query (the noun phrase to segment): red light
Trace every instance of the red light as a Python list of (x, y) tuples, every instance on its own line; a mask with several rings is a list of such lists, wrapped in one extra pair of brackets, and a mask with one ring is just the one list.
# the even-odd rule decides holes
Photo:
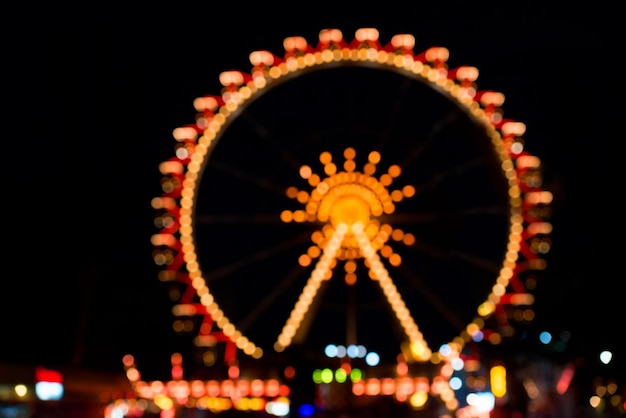
[(557, 392), (561, 395), (565, 393), (569, 387), (571, 382), (574, 375), (575, 367), (573, 364), (568, 364), (561, 374), (558, 380), (556, 388)]
[(35, 370), (35, 382), (46, 382), (59, 383), (63, 383), (63, 378), (61, 373), (57, 371), (48, 369), (41, 367), (37, 367)]
[(183, 370), (182, 366), (178, 365), (174, 365), (172, 368), (171, 375), (172, 375), (172, 379), (177, 380), (181, 380), (183, 377)]

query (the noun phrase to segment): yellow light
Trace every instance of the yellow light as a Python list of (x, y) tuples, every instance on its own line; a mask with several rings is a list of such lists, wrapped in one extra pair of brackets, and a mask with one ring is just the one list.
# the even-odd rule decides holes
[(14, 387), (15, 393), (16, 393), (18, 397), (25, 397), (28, 391), (27, 386), (26, 386), (23, 384), (19, 384)]
[(169, 410), (173, 408), (174, 404), (173, 400), (167, 396), (163, 395), (158, 395), (154, 397), (154, 403), (162, 410)]
[(351, 225), (357, 222), (368, 224), (370, 215), (369, 205), (359, 197), (348, 195), (337, 200), (332, 206), (330, 216), (332, 224), (337, 225), (342, 222)]
[(506, 371), (505, 366), (499, 365), (491, 368), (490, 374), (490, 378), (491, 390), (494, 395), (499, 398), (503, 397), (507, 393), (506, 376)]

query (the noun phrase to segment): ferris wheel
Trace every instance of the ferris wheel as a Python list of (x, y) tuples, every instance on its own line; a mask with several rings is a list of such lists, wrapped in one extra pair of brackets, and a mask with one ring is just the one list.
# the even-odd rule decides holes
[(158, 231), (152, 238), (155, 262), (162, 267), (159, 277), (175, 286), (178, 298), (174, 308), (176, 330), (194, 333), (196, 346), (208, 348), (223, 343), (226, 363), (241, 355), (258, 361), (296, 349), (322, 353), (328, 344), (363, 347), (380, 355), (382, 363), (432, 364), (441, 385), (437, 391), (450, 411), (460, 408), (449, 382), (455, 359), (463, 358), (466, 347), (476, 344), (498, 345), (515, 334), (515, 323), (533, 320), (533, 290), (550, 248), (550, 193), (542, 188), (541, 161), (524, 149), (525, 124), (503, 116), (504, 94), (477, 88), (478, 69), (470, 66), (449, 67), (449, 50), (436, 46), (416, 54), (414, 36), (400, 33), (383, 44), (375, 28), (361, 28), (347, 41), (339, 29), (322, 29), (316, 45), (299, 36), (285, 38), (282, 56), (263, 50), (250, 53), (251, 71), (224, 71), (218, 76), (223, 88), (218, 94), (199, 97), (193, 103), (197, 113), (194, 123), (174, 129), (175, 154), (161, 165), (163, 194), (153, 200)]

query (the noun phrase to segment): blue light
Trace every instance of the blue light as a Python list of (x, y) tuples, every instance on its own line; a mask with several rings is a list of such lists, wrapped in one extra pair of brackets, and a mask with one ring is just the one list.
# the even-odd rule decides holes
[(314, 407), (310, 404), (303, 404), (298, 408), (298, 412), (301, 417), (309, 417), (313, 415), (315, 411)]
[(380, 358), (378, 354), (374, 352), (369, 352), (365, 357), (365, 359), (366, 363), (370, 366), (375, 366), (379, 364), (380, 360)]
[(552, 335), (549, 332), (545, 331), (543, 332), (541, 332), (539, 336), (539, 340), (544, 344), (549, 344), (552, 339)]
[(462, 388), (463, 384), (462, 380), (459, 377), (455, 376), (456, 377), (452, 377), (449, 381), (449, 384), (452, 389), (456, 391)]
[(337, 348), (336, 358), (344, 358), (346, 355), (347, 350), (345, 346), (341, 345), (338, 345)]
[(359, 350), (358, 346), (354, 345), (349, 345), (347, 349), (347, 353), (348, 357), (353, 358), (357, 358), (359, 354)]
[(364, 358), (367, 353), (366, 347), (362, 345), (358, 345), (358, 357), (360, 358)]
[(484, 333), (481, 331), (479, 330), (474, 333), (473, 333), (471, 337), (473, 341), (477, 342), (481, 342), (484, 338)]
[(451, 347), (447, 344), (443, 344), (442, 346), (441, 344), (439, 351), (443, 357), (450, 355), (452, 351)]
[(333, 358), (337, 356), (337, 346), (333, 344), (330, 344), (325, 347), (325, 355), (328, 357)]

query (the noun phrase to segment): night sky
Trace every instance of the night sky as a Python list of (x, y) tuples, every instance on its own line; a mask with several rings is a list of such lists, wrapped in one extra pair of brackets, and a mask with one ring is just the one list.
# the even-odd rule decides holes
[(548, 267), (536, 292), (537, 326), (555, 333), (572, 332), (566, 354), (594, 365), (600, 349), (615, 350), (616, 370), (625, 369), (623, 288), (621, 229), (618, 181), (618, 140), (622, 134), (623, 97), (616, 86), (624, 79), (618, 58), (623, 36), (609, 9), (569, 11), (511, 6), (413, 6), (408, 10), (388, 6), (383, 10), (296, 6), (279, 11), (211, 7), (208, 2), (199, 7), (177, 5), (141, 11), (104, 8), (72, 13), (63, 9), (15, 12), (14, 18), (24, 23), (5, 36), (5, 108), (4, 222), (0, 362), (123, 371), (121, 356), (131, 352), (144, 367), (166, 370), (171, 352), (185, 348), (189, 341), (174, 335), (167, 287), (157, 279), (159, 268), (152, 262), (150, 236), (156, 232), (150, 200), (161, 193), (158, 164), (174, 155), (173, 128), (194, 122), (193, 99), (220, 91), (218, 73), (231, 69), (250, 71), (249, 53), (263, 48), (282, 56), (282, 40), (288, 36), (302, 36), (315, 45), (320, 29), (339, 28), (349, 41), (358, 27), (375, 27), (385, 42), (398, 32), (415, 35), (415, 52), (442, 45), (450, 50), (450, 66), (473, 65), (479, 69), (478, 87), (505, 93), (504, 115), (527, 124), (526, 149), (543, 162), (545, 189), (554, 192), (552, 249), (547, 256)]

